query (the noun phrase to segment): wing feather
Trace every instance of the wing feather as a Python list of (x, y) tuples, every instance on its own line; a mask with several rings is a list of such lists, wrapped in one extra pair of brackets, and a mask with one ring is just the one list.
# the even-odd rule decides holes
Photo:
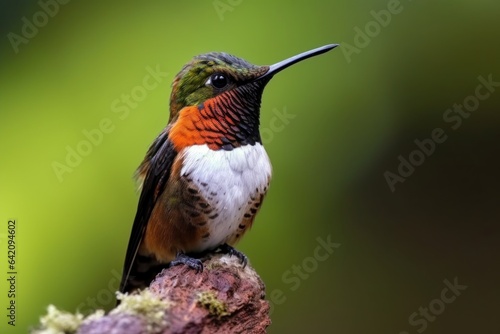
[(130, 278), (130, 274), (137, 256), (146, 228), (152, 212), (157, 200), (164, 191), (171, 172), (172, 165), (177, 153), (172, 142), (169, 139), (169, 128), (167, 128), (157, 137), (149, 149), (145, 158), (138, 170), (139, 178), (143, 178), (141, 194), (139, 200), (137, 210), (132, 229), (126, 254), (120, 288), (121, 293), (125, 291)]

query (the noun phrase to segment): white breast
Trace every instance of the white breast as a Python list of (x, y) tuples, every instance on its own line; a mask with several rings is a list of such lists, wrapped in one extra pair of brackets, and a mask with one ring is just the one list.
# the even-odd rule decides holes
[(258, 193), (265, 193), (265, 189), (268, 185), (271, 175), (271, 164), (264, 147), (258, 143), (254, 145), (245, 145), (229, 151), (220, 150), (216, 151), (209, 149), (207, 145), (197, 145), (187, 148), (183, 153), (183, 167), (180, 175), (190, 177), (205, 198), (212, 198), (209, 202), (219, 215), (210, 222), (210, 237), (204, 245), (200, 245), (200, 249), (213, 248), (225, 242), (228, 236), (232, 234), (237, 228), (249, 206), (250, 199)]

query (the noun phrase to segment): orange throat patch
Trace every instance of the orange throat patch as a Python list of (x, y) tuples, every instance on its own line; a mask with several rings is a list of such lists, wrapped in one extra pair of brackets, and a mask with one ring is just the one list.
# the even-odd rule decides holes
[(177, 151), (179, 152), (184, 148), (194, 145), (200, 145), (207, 144), (210, 149), (215, 150), (221, 149), (225, 145), (230, 144), (234, 146), (239, 146), (237, 133), (240, 131), (238, 124), (240, 122), (240, 117), (228, 107), (221, 111), (222, 106), (226, 104), (225, 100), (232, 97), (232, 93), (225, 97), (219, 96), (212, 98), (197, 106), (193, 106), (185, 107), (181, 110), (178, 118), (171, 128), (169, 136)]

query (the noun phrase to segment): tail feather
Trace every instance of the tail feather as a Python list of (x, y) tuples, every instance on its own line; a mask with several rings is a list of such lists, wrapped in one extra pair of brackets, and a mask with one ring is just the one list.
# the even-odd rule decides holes
[(127, 280), (122, 280), (120, 288), (120, 292), (125, 293), (131, 293), (139, 289), (143, 289), (149, 286), (154, 279), (163, 269), (168, 267), (168, 264), (158, 262), (157, 260), (149, 256), (137, 255), (135, 260), (132, 265), (130, 273)]

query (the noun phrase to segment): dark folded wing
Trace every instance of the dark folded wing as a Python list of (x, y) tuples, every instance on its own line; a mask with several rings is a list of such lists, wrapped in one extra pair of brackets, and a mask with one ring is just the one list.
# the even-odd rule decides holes
[(172, 143), (168, 138), (168, 128), (158, 136), (148, 151), (145, 159), (139, 168), (139, 172), (144, 179), (141, 194), (128, 245), (120, 287), (120, 291), (124, 292), (130, 277), (131, 271), (144, 235), (145, 230), (153, 209), (157, 200), (164, 190), (170, 174), (173, 161), (177, 153)]

